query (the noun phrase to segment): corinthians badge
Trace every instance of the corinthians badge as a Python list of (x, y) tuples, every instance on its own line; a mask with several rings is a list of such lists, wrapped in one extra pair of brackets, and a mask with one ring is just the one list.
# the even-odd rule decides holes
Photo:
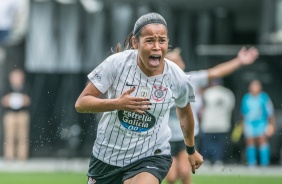
[(153, 88), (153, 92), (152, 92), (151, 96), (156, 102), (160, 102), (163, 101), (166, 95), (165, 95), (168, 89), (168, 88), (161, 86), (156, 86), (156, 84)]

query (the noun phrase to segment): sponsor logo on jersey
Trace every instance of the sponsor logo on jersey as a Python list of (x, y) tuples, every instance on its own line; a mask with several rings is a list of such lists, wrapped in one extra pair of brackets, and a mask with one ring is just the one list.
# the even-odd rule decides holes
[(143, 132), (148, 130), (154, 126), (156, 122), (156, 118), (151, 114), (148, 112), (145, 113), (147, 114), (139, 114), (134, 112), (124, 111), (118, 111), (118, 116), (119, 120), (123, 126), (124, 127), (129, 130), (132, 131), (139, 132)]
[(99, 82), (101, 81), (102, 75), (94, 71), (94, 72), (90, 74), (91, 79), (92, 77)]
[(94, 76), (95, 79), (98, 79), (96, 80), (100, 82), (101, 80), (101, 74), (96, 73)]
[(127, 86), (136, 86), (138, 85), (132, 84), (127, 82), (126, 85)]
[(194, 95), (190, 95), (189, 98), (191, 100), (195, 100), (195, 96)]
[(155, 169), (159, 169), (159, 168), (152, 166), (147, 166), (147, 168), (151, 169), (151, 168)]
[(152, 91), (151, 97), (157, 102), (165, 101), (164, 100), (166, 92), (168, 89), (168, 88), (161, 86), (156, 86), (156, 84), (153, 88), (153, 93)]

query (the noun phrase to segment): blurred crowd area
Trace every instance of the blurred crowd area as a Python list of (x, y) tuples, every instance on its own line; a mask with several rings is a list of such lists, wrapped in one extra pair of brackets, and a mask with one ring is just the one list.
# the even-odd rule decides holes
[[(230, 130), (230, 134), (235, 124), (240, 118), (240, 104), (243, 94), (247, 92), (247, 86), (251, 80), (258, 79), (263, 83), (264, 89), (270, 96), (274, 105), (277, 122), (275, 133), (270, 139), (271, 153), (271, 164), (281, 164), (282, 130), (282, 102), (281, 97), (282, 87), (281, 82), (282, 56), (282, 0), (212, 0), (208, 1), (202, 0), (146, 0), (140, 1), (126, 0), (0, 0), (0, 94), (4, 91), (8, 82), (8, 72), (15, 68), (20, 68), (24, 70), (31, 100), (30, 113), (30, 157), (88, 157), (95, 137), (97, 123), (101, 114), (90, 115), (76, 113), (74, 106), (76, 100), (87, 81), (86, 75), (115, 50), (116, 44), (121, 43), (132, 30), (134, 23), (139, 16), (149, 12), (157, 12), (164, 16), (168, 24), (170, 44), (171, 49), (178, 47), (181, 48), (181, 55), (185, 62), (187, 71), (205, 69), (235, 57), (241, 46), (254, 46), (259, 49), (260, 57), (255, 64), (245, 67), (224, 78), (224, 85), (234, 93), (236, 103), (232, 118), (233, 126)], [(225, 157), (225, 162), (235, 163), (244, 163), (244, 157), (242, 153), (244, 148), (244, 142), (242, 137), (236, 144), (229, 137), (228, 146)], [(0, 127), (0, 156), (3, 151), (3, 131)]]

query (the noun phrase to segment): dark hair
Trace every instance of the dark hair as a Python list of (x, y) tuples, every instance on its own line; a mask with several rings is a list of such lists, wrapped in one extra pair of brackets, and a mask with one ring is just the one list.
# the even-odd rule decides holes
[[(123, 46), (124, 44), (124, 50), (132, 49), (133, 47), (131, 39), (133, 35), (134, 36), (135, 36), (138, 41), (141, 33), (142, 28), (147, 25), (150, 24), (154, 23), (157, 24), (163, 24), (166, 28), (167, 26), (167, 24), (165, 20), (160, 14), (156, 13), (149, 13), (140, 17), (135, 23), (133, 31), (127, 36), (125, 40)], [(116, 51), (116, 52), (120, 52), (121, 48), (120, 44), (117, 44)]]
[(165, 20), (160, 14), (154, 13), (150, 13), (146, 14), (140, 17), (136, 22), (134, 26), (133, 35), (136, 36), (139, 31), (146, 25), (154, 23), (159, 24), (163, 24), (166, 28), (167, 26), (167, 24)]

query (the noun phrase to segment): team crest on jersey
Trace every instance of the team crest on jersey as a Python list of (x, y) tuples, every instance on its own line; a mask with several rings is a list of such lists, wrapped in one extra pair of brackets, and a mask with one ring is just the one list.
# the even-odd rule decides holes
[(151, 114), (148, 112), (145, 113), (147, 114), (139, 114), (134, 112), (124, 111), (120, 110), (122, 111), (118, 111), (118, 116), (119, 120), (123, 126), (124, 127), (129, 130), (132, 131), (139, 132), (143, 132), (148, 130), (154, 126), (156, 122), (156, 118)]
[(166, 95), (165, 96), (167, 89), (168, 91), (168, 88), (161, 86), (156, 86), (156, 84), (153, 88), (153, 92), (152, 92), (151, 96), (156, 102), (160, 102), (165, 100), (164, 99)]

